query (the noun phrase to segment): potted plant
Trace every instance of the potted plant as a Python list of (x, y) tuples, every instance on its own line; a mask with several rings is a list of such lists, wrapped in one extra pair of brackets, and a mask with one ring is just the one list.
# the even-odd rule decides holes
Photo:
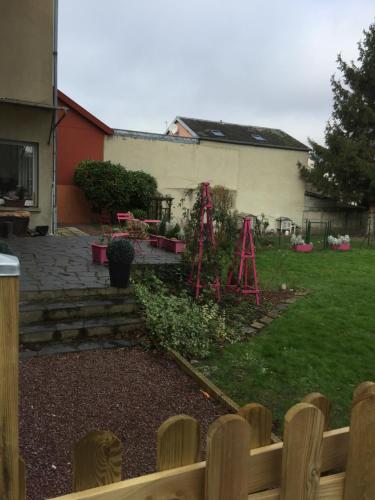
[(329, 236), (328, 237), (328, 242), (330, 246), (331, 249), (336, 250), (343, 251), (347, 251), (351, 249), (350, 240), (350, 239), (349, 235), (341, 236), (339, 234), (337, 238), (331, 235)]
[(305, 241), (302, 237), (302, 235), (297, 235), (293, 234), (291, 238), (291, 243), (293, 250), (297, 251), (298, 252), (308, 253), (312, 251), (313, 249), (313, 243), (305, 243)]
[(107, 255), (106, 256), (107, 247), (108, 245), (106, 240), (110, 239), (105, 235), (100, 235), (98, 239), (98, 241), (94, 242), (91, 244), (92, 254), (92, 259), (93, 263), (97, 263), (102, 265), (108, 262)]
[(129, 284), (131, 265), (134, 259), (135, 254), (133, 246), (127, 239), (114, 239), (109, 242), (107, 250), (108, 265), (109, 267), (110, 282), (112, 287), (123, 288), (127, 288)]

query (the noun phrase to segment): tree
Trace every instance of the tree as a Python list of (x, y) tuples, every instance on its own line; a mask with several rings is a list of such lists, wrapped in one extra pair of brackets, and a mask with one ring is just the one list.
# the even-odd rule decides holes
[(356, 65), (353, 61), (346, 63), (339, 54), (337, 61), (339, 69), (343, 76), (342, 80), (332, 77), (331, 82), (333, 94), (333, 106), (332, 119), (326, 124), (325, 137), (326, 146), (322, 146), (310, 139), (312, 167), (300, 165), (300, 170), (304, 179), (310, 182), (322, 193), (348, 204), (367, 206), (369, 213), (369, 230), (373, 233), (375, 225), (375, 22), (364, 33), (364, 39), (358, 43), (359, 53)]

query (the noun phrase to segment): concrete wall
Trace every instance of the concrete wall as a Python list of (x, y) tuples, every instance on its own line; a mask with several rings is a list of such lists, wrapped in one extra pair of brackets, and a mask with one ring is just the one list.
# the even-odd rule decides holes
[(118, 133), (105, 139), (104, 159), (120, 163), (130, 170), (142, 170), (155, 176), (160, 192), (174, 196), (174, 215), (178, 217), (181, 213), (177, 206), (186, 189), (194, 189), (201, 181), (208, 181), (213, 185), (222, 185), (236, 192), (236, 207), (238, 211), (255, 214), (264, 213), (270, 217), (287, 216), (301, 224), (304, 205), (304, 185), (299, 176), (297, 162), (307, 163), (307, 153), (288, 150), (217, 143), (210, 141), (200, 141), (175, 138), (171, 136), (161, 136), (142, 134), (138, 137), (134, 135), (122, 135)]
[[(41, 225), (51, 225), (51, 207), (52, 163), (52, 146), (48, 145), (51, 123), (52, 111), (5, 104), (0, 104), (0, 139), (38, 143), (38, 166), (39, 170), (37, 190), (38, 206), (30, 209), (24, 208), (21, 210), (31, 210), (31, 217), (30, 226)], [(5, 210), (10, 211), (9, 207), (0, 208), (0, 210)]]
[(52, 86), (53, 60), (53, 0), (12, 0), (1, 2), (0, 17), (0, 58), (1, 64), (0, 97), (43, 103), (52, 104), (53, 96)]

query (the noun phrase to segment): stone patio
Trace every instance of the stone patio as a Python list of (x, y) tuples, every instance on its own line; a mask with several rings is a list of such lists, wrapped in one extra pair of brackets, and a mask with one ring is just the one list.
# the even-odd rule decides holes
[[(12, 250), (14, 254), (19, 257), (21, 265), (21, 291), (29, 291), (52, 290), (86, 288), (97, 288), (109, 286), (109, 276), (107, 267), (92, 263), (91, 254), (91, 242), (95, 240), (95, 236), (73, 236), (69, 237), (57, 236), (48, 236), (44, 237), (33, 237), (15, 238), (4, 240)], [(164, 264), (177, 264), (181, 256), (152, 247), (146, 242), (140, 242), (140, 248), (135, 244), (136, 256), (134, 263), (151, 265)]]

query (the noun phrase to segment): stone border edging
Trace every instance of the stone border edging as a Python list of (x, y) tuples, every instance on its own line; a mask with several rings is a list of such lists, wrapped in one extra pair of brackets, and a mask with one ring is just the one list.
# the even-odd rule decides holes
[[(206, 390), (208, 394), (218, 400), (222, 403), (227, 406), (236, 413), (237, 413), (240, 407), (237, 403), (228, 396), (217, 386), (198, 370), (192, 366), (190, 362), (188, 361), (176, 351), (170, 348), (167, 348), (167, 352), (172, 358), (180, 367), (181, 369), (197, 382), (200, 387)], [(281, 442), (281, 439), (272, 432), (271, 438), (273, 443)]]

